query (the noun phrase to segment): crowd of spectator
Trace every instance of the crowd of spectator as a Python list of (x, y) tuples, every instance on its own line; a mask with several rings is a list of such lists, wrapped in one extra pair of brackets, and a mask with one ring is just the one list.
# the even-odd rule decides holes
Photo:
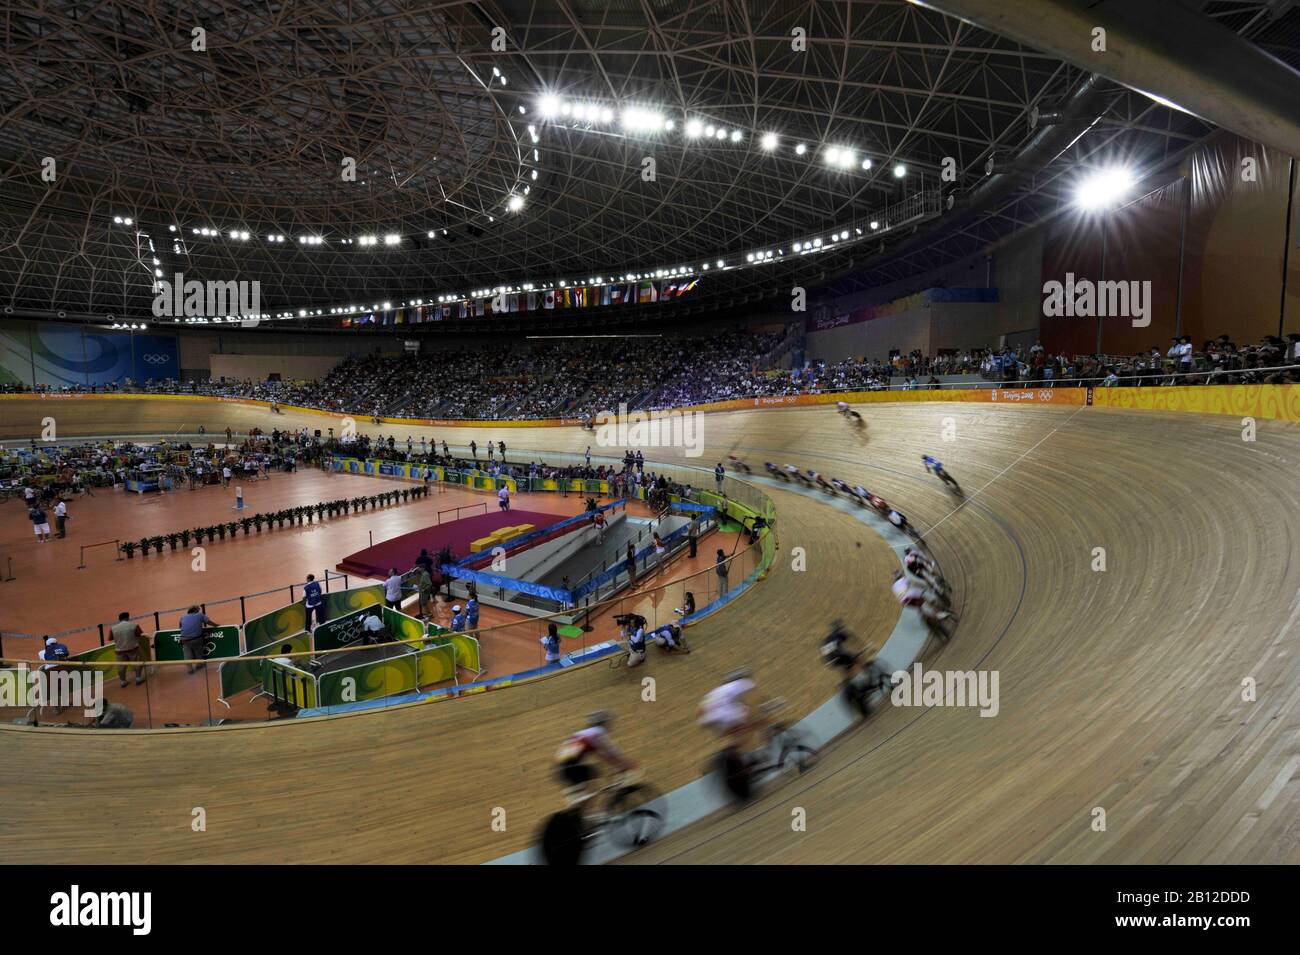
[(917, 351), (893, 354), (887, 359), (852, 358), (836, 362), (810, 361), (792, 370), (761, 367), (781, 335), (730, 333), (686, 338), (600, 338), (444, 349), (422, 355), (376, 354), (348, 357), (317, 382), (212, 380), (179, 382), (168, 380), (69, 391), (128, 390), (251, 398), (364, 416), (488, 420), (580, 417), (620, 408), (654, 410), (729, 399), (849, 391), (940, 388), (940, 376), (981, 376), (985, 381), (1024, 382), (1054, 387), (1076, 385), (1276, 383), (1297, 382), (1299, 335), (1269, 336), (1256, 345), (1238, 346), (1225, 334), (1196, 349), (1186, 336), (1133, 356), (1052, 354), (1042, 346), (970, 349), (930, 356)]

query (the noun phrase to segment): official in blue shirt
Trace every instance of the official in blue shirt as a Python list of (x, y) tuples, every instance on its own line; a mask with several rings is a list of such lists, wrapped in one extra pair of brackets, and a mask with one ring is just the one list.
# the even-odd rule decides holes
[(304, 588), (304, 602), (306, 610), (306, 622), (308, 630), (314, 629), (313, 618), (314, 616), (317, 624), (323, 624), (325, 621), (322, 588), (313, 575), (308, 574)]
[(460, 605), (453, 606), (453, 614), (451, 628), (454, 632), (463, 632), (466, 628), (466, 616)]
[(468, 598), (465, 610), (469, 629), (477, 629), (479, 621), (479, 603), (476, 597), (472, 595)]

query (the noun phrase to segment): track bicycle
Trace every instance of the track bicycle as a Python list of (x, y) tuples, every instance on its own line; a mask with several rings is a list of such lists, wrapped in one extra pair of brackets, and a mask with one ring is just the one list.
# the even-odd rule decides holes
[(666, 825), (666, 803), (658, 789), (631, 773), (623, 773), (613, 778), (609, 783), (565, 809), (550, 816), (540, 829), (539, 848), (546, 865), (576, 865), (599, 836), (607, 834), (611, 841), (625, 848), (638, 848), (658, 839)]
[(768, 722), (768, 717), (785, 706), (785, 700), (775, 699), (761, 706), (759, 719), (765, 723), (764, 740), (755, 750), (745, 753), (733, 742), (715, 756), (714, 768), (719, 773), (725, 788), (735, 801), (742, 804), (750, 800), (759, 784), (791, 770), (801, 774), (811, 769), (817, 763), (818, 753), (803, 732), (785, 722)]

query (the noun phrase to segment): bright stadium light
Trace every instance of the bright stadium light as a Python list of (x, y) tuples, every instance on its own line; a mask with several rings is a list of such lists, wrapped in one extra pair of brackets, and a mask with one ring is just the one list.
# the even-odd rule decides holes
[(688, 138), (697, 138), (703, 133), (703, 127), (701, 123), (698, 119), (689, 119), (685, 126), (685, 133)]
[(775, 150), (778, 144), (778, 138), (775, 133), (769, 132), (763, 135), (761, 141), (761, 146), (764, 150), (769, 151)]
[(631, 132), (657, 132), (663, 129), (665, 125), (665, 118), (655, 111), (639, 107), (629, 107), (622, 113), (622, 122), (624, 127)]
[(1096, 210), (1109, 208), (1126, 196), (1133, 187), (1135, 180), (1131, 170), (1123, 167), (1111, 167), (1090, 174), (1079, 182), (1075, 191), (1075, 202), (1078, 207), (1085, 210)]
[(552, 94), (549, 94), (542, 97), (540, 101), (539, 108), (543, 117), (549, 119), (554, 117), (559, 114), (562, 107), (562, 102), (558, 97)]
[(387, 246), (394, 246), (399, 244), (401, 240), (401, 236), (397, 234), (386, 234), (384, 237), (384, 244)]
[(524, 200), (522, 196), (518, 195), (511, 195), (507, 201), (507, 208), (512, 212), (518, 212), (524, 207)]
[(823, 158), (828, 165), (840, 167), (847, 167), (853, 164), (854, 160), (854, 155), (852, 151), (846, 148), (832, 146), (827, 148), (823, 154)]
[(726, 139), (727, 133), (725, 129), (719, 128), (716, 133), (716, 138), (720, 141)]
[(737, 129), (732, 131), (730, 138), (732, 142), (740, 142), (742, 139), (742, 134), (741, 130)]
[(805, 154), (807, 150), (806, 144), (800, 143), (795, 148), (796, 154), (801, 156)]
[(871, 169), (873, 165), (871, 158), (864, 158), (861, 163), (861, 170), (867, 171)]
[(906, 166), (900, 163), (893, 166), (893, 176), (896, 178), (903, 178), (906, 173)]

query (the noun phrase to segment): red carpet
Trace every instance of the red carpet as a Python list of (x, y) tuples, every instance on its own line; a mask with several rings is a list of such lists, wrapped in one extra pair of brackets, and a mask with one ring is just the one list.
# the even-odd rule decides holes
[(469, 554), (469, 546), (472, 541), (489, 535), (498, 528), (523, 524), (534, 524), (536, 529), (541, 529), (565, 519), (565, 515), (511, 509), (508, 513), (498, 511), (444, 523), (396, 537), (347, 556), (336, 566), (340, 571), (365, 577), (387, 578), (389, 568), (395, 567), (402, 573), (412, 567), (422, 548), (427, 549), (434, 558), (442, 547), (450, 545), (458, 558)]

